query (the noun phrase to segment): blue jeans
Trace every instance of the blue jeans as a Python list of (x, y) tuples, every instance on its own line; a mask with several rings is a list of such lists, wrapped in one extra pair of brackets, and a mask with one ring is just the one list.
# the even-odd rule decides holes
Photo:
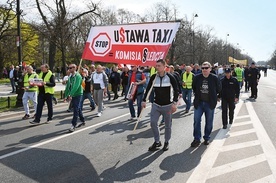
[(89, 99), (90, 103), (90, 107), (95, 108), (95, 103), (90, 92), (84, 92), (81, 98), (80, 104), (82, 110), (83, 108), (83, 104), (85, 99)]
[(196, 140), (200, 141), (201, 137), (201, 119), (204, 112), (205, 116), (205, 124), (204, 137), (203, 135), (204, 140), (208, 140), (210, 139), (210, 135), (212, 131), (213, 126), (213, 122), (214, 114), (215, 109), (211, 109), (209, 104), (206, 102), (202, 102), (202, 100), (199, 104), (199, 105), (194, 111), (194, 133), (193, 131), (194, 140)]
[(43, 106), (44, 106), (46, 100), (48, 111), (48, 120), (51, 120), (53, 116), (53, 105), (52, 101), (53, 99), (53, 95), (48, 93), (39, 93), (38, 96), (38, 102), (36, 112), (35, 122), (36, 121), (40, 122), (40, 119), (42, 115)]
[[(138, 111), (137, 118), (140, 114), (141, 112), (141, 105), (143, 97), (143, 94), (139, 94), (141, 95), (137, 95), (136, 97), (138, 109)], [(127, 101), (129, 102), (128, 103), (130, 111), (131, 117), (136, 117), (135, 112), (135, 110), (133, 104), (134, 101), (131, 99)]]
[(80, 103), (82, 96), (81, 94), (80, 96), (78, 96), (72, 97), (71, 104), (72, 102), (73, 110), (73, 114), (72, 125), (75, 126), (76, 126), (78, 117), (79, 117), (81, 122), (84, 122), (84, 119), (82, 111), (82, 106), (81, 108)]
[(191, 104), (192, 89), (190, 89), (182, 88), (182, 95), (184, 102), (185, 100), (186, 106), (186, 110), (190, 110)]

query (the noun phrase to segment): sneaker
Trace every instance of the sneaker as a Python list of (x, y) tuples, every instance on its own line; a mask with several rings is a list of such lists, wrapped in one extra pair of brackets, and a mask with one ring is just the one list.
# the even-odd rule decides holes
[(209, 145), (210, 144), (209, 140), (204, 140), (204, 145)]
[(98, 112), (97, 116), (100, 117), (101, 117), (102, 113), (100, 112)]
[(129, 121), (134, 121), (135, 119), (135, 117), (132, 117), (127, 120)]
[(94, 111), (95, 109), (95, 107), (91, 107), (91, 111)]
[(184, 114), (185, 113), (189, 113), (189, 110), (185, 110)]
[(152, 146), (150, 146), (148, 150), (151, 151), (155, 151), (159, 148), (157, 147), (160, 147), (162, 146), (161, 142), (156, 143), (158, 142), (154, 142)]
[(55, 105), (57, 105), (58, 101), (56, 100), (54, 100)]
[(229, 124), (232, 124), (233, 122), (233, 120), (229, 120)]
[(249, 98), (254, 98), (254, 96), (250, 96)]
[(78, 124), (77, 123), (76, 128), (82, 127), (80, 126), (85, 126), (85, 122), (82, 122)]
[(69, 132), (74, 132), (75, 130), (75, 126), (72, 125), (69, 130)]
[(29, 122), (32, 124), (40, 124), (40, 121), (34, 120)]
[(25, 116), (21, 118), (24, 120), (28, 119), (29, 117), (30, 119), (30, 115), (29, 114), (25, 114)]
[(227, 125), (223, 125), (223, 129), (227, 129)]
[(48, 118), (47, 121), (47, 122), (51, 122), (52, 120), (52, 118)]
[(71, 110), (69, 109), (67, 109), (67, 112), (71, 112)]
[(191, 143), (191, 147), (198, 147), (199, 146), (201, 142), (199, 140), (195, 140)]
[(254, 96), (254, 99), (257, 99), (257, 96)]
[(169, 143), (167, 142), (165, 142), (163, 148), (162, 147), (163, 151), (167, 151), (169, 148)]

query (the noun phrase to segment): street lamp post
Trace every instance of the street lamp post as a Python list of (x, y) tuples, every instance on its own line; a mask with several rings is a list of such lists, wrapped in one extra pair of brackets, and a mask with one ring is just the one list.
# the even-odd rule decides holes
[(228, 59), (228, 44), (227, 46), (228, 42), (227, 44), (227, 39), (229, 35), (228, 33), (226, 36), (226, 64), (224, 65), (227, 65), (229, 57)]
[(22, 70), (22, 55), (21, 38), (21, 25), (20, 27), (21, 22), (20, 21), (22, 10), (20, 10), (20, 0), (18, 0), (16, 1), (17, 5), (16, 9), (17, 21), (17, 39), (16, 43), (18, 54), (18, 61), (19, 67), (18, 76), (18, 80), (16, 88), (16, 93), (18, 94), (16, 98), (16, 106), (19, 107), (23, 106), (22, 99), (24, 91), (22, 88), (23, 83)]
[(193, 60), (192, 58), (193, 61), (193, 65), (195, 62), (195, 33), (194, 28), (195, 22), (195, 18), (198, 17), (198, 14), (193, 14), (193, 33), (192, 34), (193, 38), (192, 36), (193, 40), (192, 52)]

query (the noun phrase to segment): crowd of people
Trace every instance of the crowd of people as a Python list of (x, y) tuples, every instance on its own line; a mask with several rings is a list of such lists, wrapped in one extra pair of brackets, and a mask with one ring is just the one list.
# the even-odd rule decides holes
[[(217, 102), (221, 101), (222, 111), (222, 128), (227, 129), (228, 125), (233, 123), (235, 104), (239, 101), (240, 91), (244, 85), (244, 92), (251, 90), (250, 99), (257, 99), (258, 93), (257, 85), (261, 76), (259, 71), (256, 67), (253, 61), (249, 67), (240, 65), (230, 65), (212, 66), (208, 61), (201, 64), (181, 65), (169, 65), (163, 60), (158, 60), (155, 66), (147, 67), (140, 67), (136, 65), (132, 65), (119, 68), (115, 65), (110, 69), (100, 65), (95, 65), (79, 67), (74, 64), (70, 64), (67, 69), (67, 75), (64, 76), (62, 82), (65, 86), (64, 98), (70, 104), (67, 111), (73, 111), (73, 116), (69, 130), (70, 132), (74, 132), (76, 128), (85, 125), (85, 118), (82, 113), (84, 100), (88, 99), (92, 112), (97, 108), (97, 116), (101, 117), (104, 109), (103, 102), (105, 96), (111, 101), (110, 84), (113, 95), (113, 100), (117, 100), (121, 96), (123, 101), (127, 101), (130, 115), (129, 121), (137, 120), (140, 116), (142, 110), (148, 101), (151, 103), (150, 124), (154, 137), (154, 143), (149, 147), (149, 151), (154, 151), (161, 146), (159, 127), (161, 125), (165, 125), (165, 142), (163, 148), (164, 151), (168, 150), (171, 136), (172, 115), (177, 109), (180, 100), (183, 99), (185, 103), (184, 113), (189, 113), (193, 103), (194, 109), (194, 129), (193, 133), (194, 139), (190, 147), (198, 147), (201, 143), (201, 137), (205, 141), (202, 143), (208, 146), (213, 126), (214, 113)], [(35, 125), (40, 123), (43, 107), (46, 101), (48, 111), (47, 122), (53, 121), (53, 104), (56, 81), (60, 76), (59, 74), (56, 79), (54, 74), (46, 63), (40, 66), (41, 73), (36, 73), (32, 66), (25, 66), (23, 78), (23, 84), (24, 94), (22, 100), (25, 112), (24, 119), (34, 118), (30, 123)], [(12, 65), (8, 74), (11, 82), (12, 92), (15, 92), (15, 80), (18, 69)], [(203, 136), (201, 130), (201, 124), (203, 113), (205, 117), (205, 126)], [(35, 114), (31, 116), (29, 108), (29, 101), (33, 103)], [(158, 124), (160, 116), (162, 121)], [(136, 104), (137, 110), (134, 109)]]

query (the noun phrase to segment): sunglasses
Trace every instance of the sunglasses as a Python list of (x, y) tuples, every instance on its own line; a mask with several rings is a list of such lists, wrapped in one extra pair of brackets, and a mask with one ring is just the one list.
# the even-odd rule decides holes
[(72, 69), (76, 67), (74, 67), (69, 67), (69, 69)]
[(210, 68), (211, 67), (201, 67), (202, 70), (206, 70)]

